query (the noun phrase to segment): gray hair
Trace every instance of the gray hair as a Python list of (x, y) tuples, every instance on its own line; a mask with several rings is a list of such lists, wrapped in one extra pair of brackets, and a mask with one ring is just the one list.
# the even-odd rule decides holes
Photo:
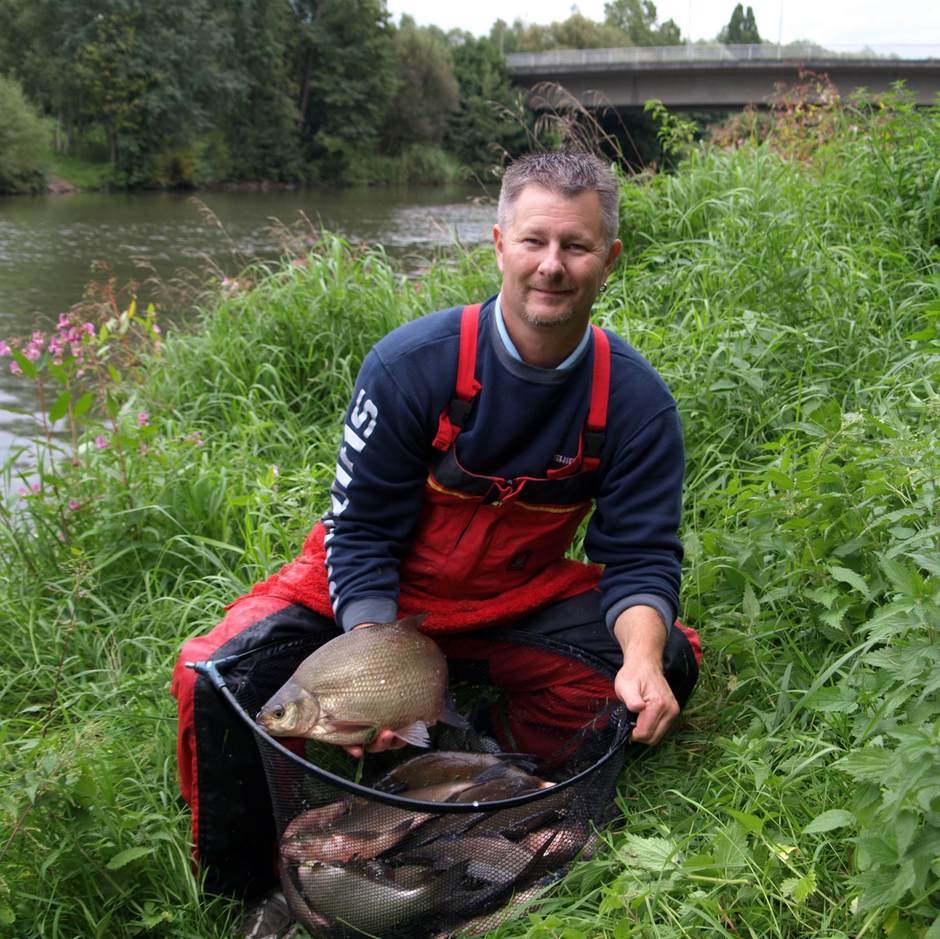
[(586, 152), (561, 150), (525, 154), (510, 164), (503, 176), (497, 210), (497, 221), (501, 229), (506, 230), (511, 223), (515, 204), (522, 190), (529, 185), (536, 185), (570, 198), (588, 191), (596, 192), (600, 202), (602, 231), (608, 247), (617, 238), (619, 221), (619, 186), (617, 178), (609, 165), (599, 158)]

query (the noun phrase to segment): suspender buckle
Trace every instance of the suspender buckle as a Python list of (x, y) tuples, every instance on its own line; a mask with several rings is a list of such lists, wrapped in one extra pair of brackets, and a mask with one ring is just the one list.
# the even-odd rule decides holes
[(458, 427), (462, 428), (469, 414), (472, 407), (472, 400), (465, 400), (455, 396), (451, 401), (449, 408), (449, 416), (450, 422)]
[(604, 431), (586, 430), (583, 432), (582, 455), (584, 459), (599, 460), (605, 439), (605, 435)]

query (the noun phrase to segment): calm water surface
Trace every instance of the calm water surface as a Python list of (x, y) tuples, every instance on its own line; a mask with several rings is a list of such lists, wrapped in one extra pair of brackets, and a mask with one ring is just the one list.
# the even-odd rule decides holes
[[(407, 188), (198, 193), (198, 197), (174, 193), (78, 193), (64, 196), (0, 197), (0, 340), (54, 325), (58, 314), (80, 300), (96, 262), (106, 262), (122, 284), (132, 279), (144, 282), (153, 275), (166, 283), (183, 274), (208, 277), (211, 269), (233, 276), (251, 258), (273, 259), (279, 255), (281, 242), (273, 229), (285, 226), (322, 226), (357, 243), (379, 243), (408, 268), (419, 268), (424, 258), (437, 248), (457, 241), (468, 246), (489, 239), (496, 208), (481, 188)], [(36, 429), (32, 421), (10, 409), (34, 410), (31, 384), (10, 374), (5, 360), (0, 360), (0, 461), (18, 443), (28, 440)], [(171, 320), (185, 319), (185, 311), (172, 311)], [(141, 290), (141, 300), (149, 299), (146, 282)]]

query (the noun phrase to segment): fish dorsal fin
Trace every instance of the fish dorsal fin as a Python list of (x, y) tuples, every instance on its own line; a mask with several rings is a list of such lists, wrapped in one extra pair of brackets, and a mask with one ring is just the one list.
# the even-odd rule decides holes
[(426, 748), (430, 747), (431, 742), (426, 722), (421, 721), (416, 721), (413, 723), (394, 730), (394, 735), (407, 743), (417, 746)]

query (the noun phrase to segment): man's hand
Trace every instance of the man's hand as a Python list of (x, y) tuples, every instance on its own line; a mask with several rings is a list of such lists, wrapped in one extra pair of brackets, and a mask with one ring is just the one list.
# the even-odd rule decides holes
[(667, 634), (659, 614), (652, 607), (636, 606), (623, 611), (618, 617), (613, 631), (623, 651), (624, 663), (615, 677), (615, 692), (626, 707), (637, 715), (637, 724), (632, 735), (632, 740), (653, 745), (659, 742), (679, 712), (679, 707), (662, 671), (662, 656)]
[(393, 730), (385, 729), (378, 732), (370, 743), (363, 745), (351, 745), (343, 747), (351, 756), (358, 759), (362, 757), (364, 752), (372, 753), (405, 747), (406, 742), (395, 736)]

